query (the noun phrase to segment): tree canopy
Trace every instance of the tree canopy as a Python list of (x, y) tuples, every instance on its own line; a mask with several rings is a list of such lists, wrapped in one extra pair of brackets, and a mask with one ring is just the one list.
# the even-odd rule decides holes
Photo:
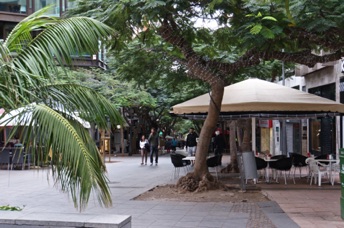
[(209, 174), (205, 165), (208, 146), (219, 116), (224, 86), (244, 77), (262, 75), (263, 70), (271, 69), (270, 73), (271, 77), (277, 74), (274, 66), (275, 61), (301, 64), (312, 67), (317, 63), (339, 60), (342, 56), (344, 38), (343, 34), (344, 6), (340, 0), (220, 0), (199, 0), (195, 1), (171, 0), (162, 1), (154, 0), (127, 0), (123, 1), (97, 0), (88, 1), (80, 0), (78, 6), (71, 13), (91, 16), (100, 19), (113, 28), (119, 33), (110, 41), (113, 52), (122, 50), (133, 42), (139, 42), (147, 53), (153, 51), (168, 55), (173, 62), (183, 66), (188, 77), (207, 83), (211, 92), (211, 100), (208, 113), (201, 132), (196, 155), (196, 162), (193, 176), (198, 181)]

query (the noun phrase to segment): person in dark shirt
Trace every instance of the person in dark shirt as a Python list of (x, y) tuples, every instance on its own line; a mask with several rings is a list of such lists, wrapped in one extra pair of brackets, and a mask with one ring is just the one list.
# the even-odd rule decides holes
[[(218, 156), (222, 156), (223, 151), (225, 147), (225, 143), (224, 136), (222, 134), (221, 135), (219, 130), (216, 130), (215, 133), (214, 144), (215, 152), (215, 156), (218, 155)], [(220, 164), (221, 166), (221, 162), (220, 160)]]
[(178, 142), (176, 138), (173, 138), (171, 141), (171, 148), (174, 153), (176, 150), (176, 148), (178, 144)]
[(186, 144), (188, 155), (189, 156), (195, 156), (197, 144), (196, 138), (197, 140), (198, 135), (195, 133), (194, 128), (190, 128), (189, 131), (189, 132), (186, 139)]
[(153, 129), (152, 127), (151, 131), (150, 136), (149, 134), (148, 140), (150, 147), (150, 159), (151, 167), (153, 164), (153, 154), (155, 154), (155, 164), (158, 165), (158, 150), (160, 146), (159, 145), (159, 136), (154, 127)]

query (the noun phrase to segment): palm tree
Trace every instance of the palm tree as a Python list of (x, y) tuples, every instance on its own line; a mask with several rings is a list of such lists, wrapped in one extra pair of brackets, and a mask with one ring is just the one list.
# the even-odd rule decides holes
[[(114, 31), (97, 20), (85, 17), (60, 18), (43, 15), (50, 8), (46, 8), (31, 15), (19, 23), (0, 46), (0, 106), (9, 111), (20, 108), (21, 112), (17, 118), (21, 118), (25, 123), (26, 127), (21, 136), (21, 141), (32, 150), (32, 154), (41, 154), (34, 150), (43, 150), (42, 155), (52, 151), (51, 159), (53, 179), (60, 184), (62, 190), (70, 193), (73, 199), (75, 207), (81, 210), (87, 206), (88, 200), (92, 191), (96, 192), (99, 202), (103, 206), (111, 206), (112, 202), (106, 176), (106, 169), (96, 146), (89, 134), (78, 120), (78, 116), (95, 124), (101, 129), (107, 129), (109, 124), (122, 124), (122, 119), (116, 108), (105, 98), (89, 88), (74, 84), (56, 84), (56, 77), (59, 67), (71, 65), (72, 61), (71, 54), (84, 52), (97, 53), (99, 40), (110, 37)], [(46, 156), (35, 156), (36, 160), (45, 160)], [(13, 128), (13, 135), (19, 130), (18, 126)], [(22, 119), (30, 113), (30, 118)]]

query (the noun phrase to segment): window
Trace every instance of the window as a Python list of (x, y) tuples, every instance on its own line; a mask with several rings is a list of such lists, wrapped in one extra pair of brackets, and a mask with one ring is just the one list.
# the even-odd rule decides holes
[(335, 87), (335, 83), (331, 83), (331, 84), (326, 85), (313, 88), (309, 89), (308, 92), (325, 98), (335, 101), (335, 93), (336, 89)]
[(60, 16), (60, 0), (35, 0), (35, 10), (33, 11), (37, 11), (49, 5), (54, 5), (53, 9), (52, 9), (46, 14), (53, 16)]
[(13, 13), (26, 14), (27, 12), (27, 0), (2, 0), (0, 3), (0, 11), (10, 12)]

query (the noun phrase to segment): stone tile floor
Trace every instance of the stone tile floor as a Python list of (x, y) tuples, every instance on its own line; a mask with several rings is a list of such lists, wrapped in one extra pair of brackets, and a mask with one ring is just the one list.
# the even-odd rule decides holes
[[(140, 166), (140, 157), (112, 157), (111, 162), (107, 162), (109, 184), (113, 197), (113, 205), (110, 209), (100, 207), (95, 196), (91, 196), (88, 207), (81, 213), (75, 210), (68, 194), (62, 193), (55, 188), (48, 170), (44, 169), (18, 170), (9, 171), (0, 169), (0, 205), (20, 206), (25, 205), (24, 210), (19, 213), (29, 214), (46, 213), (57, 214), (68, 214), (69, 218), (74, 216), (78, 217), (84, 214), (105, 214), (132, 215), (132, 228), (179, 227), (293, 227), (344, 227), (344, 223), (340, 217), (340, 186), (323, 185), (322, 187), (310, 186), (301, 178), (296, 185), (290, 184), (284, 185), (282, 181), (278, 184), (266, 184), (262, 181), (256, 185), (273, 201), (266, 203), (218, 203), (143, 201), (131, 200), (136, 196), (158, 185), (171, 183), (171, 175), (174, 169), (168, 155), (159, 157), (159, 166)], [(1, 212), (1, 218), (7, 212)], [(224, 164), (228, 158), (224, 157)], [(8, 219), (12, 216), (8, 213)]]

